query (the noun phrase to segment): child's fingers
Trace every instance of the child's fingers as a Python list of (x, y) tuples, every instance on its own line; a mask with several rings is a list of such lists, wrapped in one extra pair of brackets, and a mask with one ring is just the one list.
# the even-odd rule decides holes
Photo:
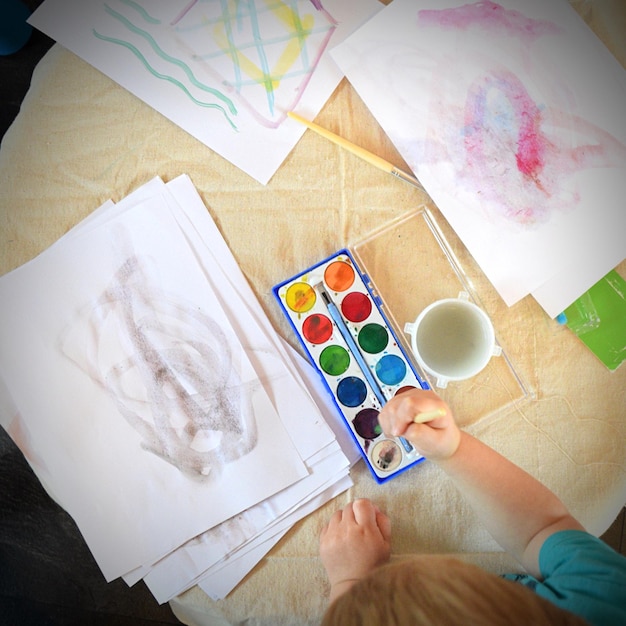
[(355, 522), (355, 514), (353, 508), (353, 502), (349, 502), (341, 511), (341, 518), (342, 522)]
[(390, 542), (391, 538), (391, 521), (389, 517), (385, 514), (378, 510), (376, 512), (376, 522), (381, 534), (385, 541)]
[[(449, 410), (444, 402), (434, 392), (426, 390), (415, 390), (395, 397), (387, 403), (381, 412), (379, 420), (385, 433), (394, 436), (404, 436), (415, 423), (415, 419), (422, 414), (437, 411), (443, 411), (447, 413)], [(443, 415), (427, 423), (434, 428), (442, 423)]]
[(374, 505), (367, 499), (357, 499), (352, 504), (352, 508), (355, 520), (360, 525), (376, 525), (376, 511)]
[(352, 523), (362, 526), (380, 527), (382, 519), (383, 524), (388, 520), (387, 516), (368, 499), (362, 498), (349, 503), (344, 507), (333, 514), (326, 525), (322, 528), (321, 535), (326, 534), (329, 530), (339, 526)]
[(322, 537), (332, 528), (334, 528), (341, 523), (343, 515), (343, 510), (338, 510), (333, 514), (325, 525), (321, 530), (320, 537)]

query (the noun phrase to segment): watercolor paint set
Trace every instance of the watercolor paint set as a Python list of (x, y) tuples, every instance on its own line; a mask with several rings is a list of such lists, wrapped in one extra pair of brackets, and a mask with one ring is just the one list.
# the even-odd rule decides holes
[[(404, 439), (386, 438), (377, 420), (382, 405), (397, 394), (412, 387), (427, 389), (437, 384), (419, 365), (413, 354), (406, 328), (427, 306), (438, 300), (457, 297), (460, 291), (467, 292), (471, 301), (478, 305), (495, 297), (482, 272), (467, 254), (460, 242), (450, 241), (450, 228), (438, 222), (426, 207), (421, 206), (381, 226), (363, 238), (273, 287), (273, 294), (307, 356), (319, 373), (374, 478), (381, 484), (423, 460)], [(504, 350), (501, 357), (491, 359), (487, 366), (472, 379), (452, 383), (436, 391), (454, 410), (458, 425), (465, 426), (511, 408), (533, 395)]]
[(427, 389), (429, 385), (407, 354), (383, 309), (384, 305), (373, 289), (367, 275), (361, 271), (349, 250), (344, 249), (274, 287), (274, 293), (298, 338), (323, 380), (375, 479), (381, 483), (424, 460), (406, 439), (384, 436), (378, 421), (378, 415), (383, 405), (395, 395), (412, 388)]

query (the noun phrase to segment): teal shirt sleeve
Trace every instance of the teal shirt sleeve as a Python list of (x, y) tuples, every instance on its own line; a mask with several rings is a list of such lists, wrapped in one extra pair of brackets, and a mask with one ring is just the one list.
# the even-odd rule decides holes
[(544, 580), (540, 581), (530, 576), (522, 576), (510, 577), (533, 589), (537, 594), (549, 600), (554, 604), (579, 616), (596, 626), (626, 626), (626, 558), (613, 550), (599, 539), (583, 531), (575, 530), (565, 530), (553, 534), (542, 545), (539, 555), (539, 568)]

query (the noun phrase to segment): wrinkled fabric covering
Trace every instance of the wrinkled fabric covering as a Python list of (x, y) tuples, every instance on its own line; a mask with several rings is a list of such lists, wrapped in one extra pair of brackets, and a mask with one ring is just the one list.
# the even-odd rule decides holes
[[(424, 203), (431, 209), (473, 280), (507, 353), (534, 396), (486, 416), (478, 410), (456, 411), (459, 423), (552, 488), (594, 535), (604, 533), (626, 501), (626, 368), (610, 373), (569, 330), (548, 319), (530, 297), (508, 310), (475, 267), (426, 195), (355, 158), (309, 131), (265, 188), (75, 56), (56, 44), (38, 66), (20, 114), (3, 140), (0, 155), (0, 205), (1, 215), (0, 272), (5, 273), (34, 257), (108, 198), (118, 200), (157, 174), (167, 181), (183, 173), (189, 174), (273, 323), (293, 345), (297, 344), (271, 295), (271, 286)], [(316, 623), (323, 612), (328, 589), (317, 551), (319, 532), (332, 512), (356, 497), (370, 497), (392, 518), (394, 559), (429, 552), (452, 553), (495, 572), (516, 571), (516, 567), (479, 524), (458, 493), (437, 469), (425, 463), (382, 486), (376, 485), (362, 462), (353, 469), (354, 488), (298, 524), (225, 601), (212, 602), (198, 587), (172, 601), (173, 611), (187, 625), (228, 624), (303, 626)], [(345, 79), (315, 121), (402, 167), (402, 160)], [(618, 0), (572, 3), (625, 66), (626, 44), (619, 26), (626, 18), (626, 9)], [(617, 269), (626, 277), (626, 262)]]

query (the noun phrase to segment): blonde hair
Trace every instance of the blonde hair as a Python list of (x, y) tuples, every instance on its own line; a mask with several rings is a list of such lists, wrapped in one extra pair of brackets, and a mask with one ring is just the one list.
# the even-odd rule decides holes
[(358, 582), (349, 590), (334, 601), (323, 618), (322, 626), (387, 626), (422, 625), (443, 626), (460, 624), (467, 625), (511, 626), (516, 625), (551, 626), (568, 625), (575, 626), (587, 623), (581, 618), (558, 607), (520, 584), (503, 579), (480, 568), (450, 557), (425, 555), (410, 560), (385, 565)]

